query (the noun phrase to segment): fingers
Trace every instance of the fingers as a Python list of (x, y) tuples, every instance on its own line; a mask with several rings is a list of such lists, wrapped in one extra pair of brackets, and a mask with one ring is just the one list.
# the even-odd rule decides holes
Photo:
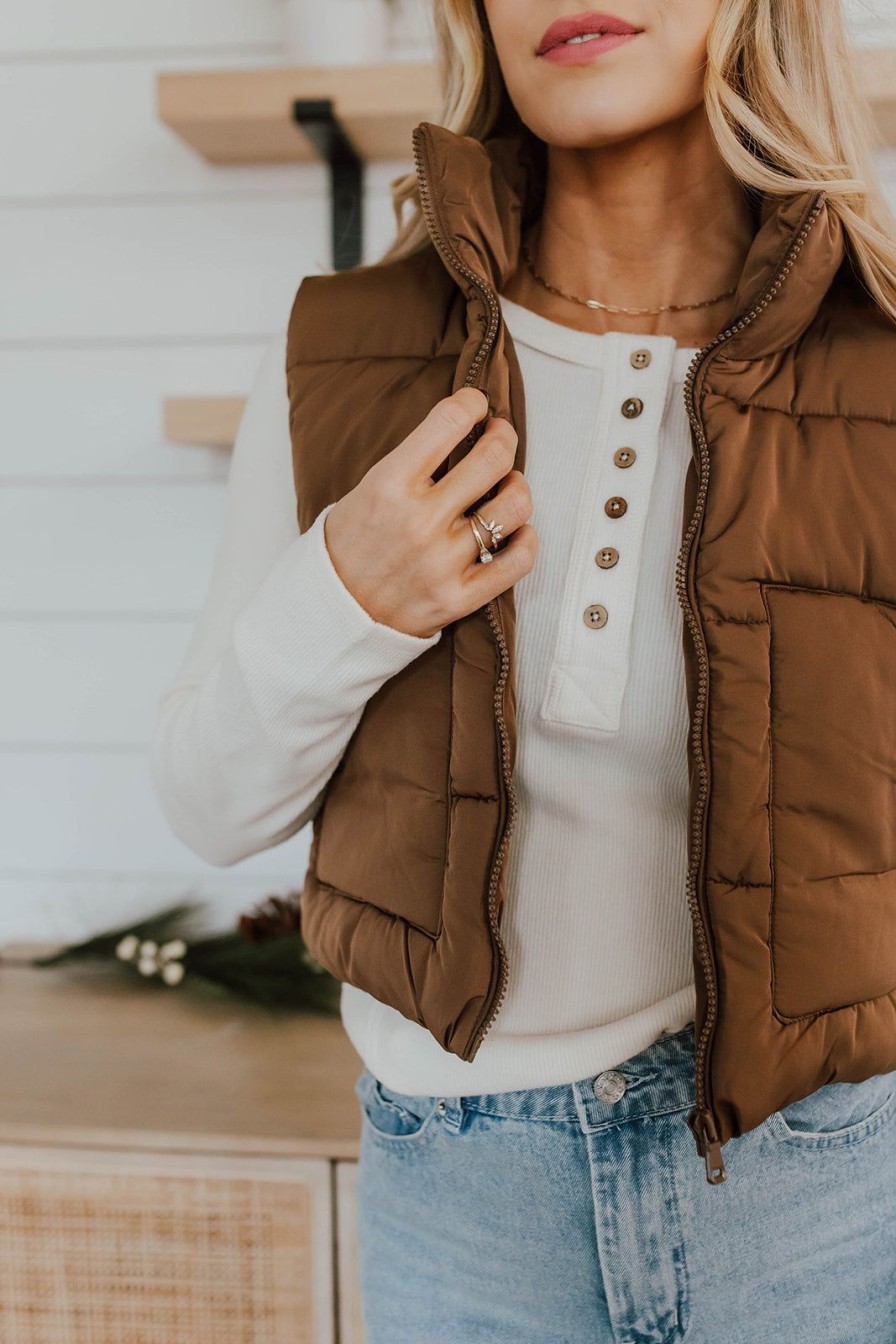
[[(476, 510), (483, 520), (500, 525), (500, 541), (504, 542), (516, 530), (531, 518), (533, 509), (531, 491), (525, 476), (517, 470), (512, 470), (504, 478), (496, 495)], [(454, 529), (465, 550), (476, 558), (471, 549), (477, 544), (469, 521), (472, 511), (455, 518)], [(486, 544), (491, 550), (491, 541), (488, 531), (474, 518)]]
[(399, 444), (390, 457), (412, 475), (421, 479), (431, 476), (456, 445), (462, 441), (488, 411), (488, 398), (482, 390), (464, 386), (450, 396), (442, 399), (434, 405), (421, 423)]
[[(328, 547), (344, 584), (375, 619), (413, 633), (431, 632), (470, 613), (511, 585), (533, 565), (537, 539), (529, 521), (533, 507), (528, 484), (520, 471), (512, 470), (518, 436), (507, 420), (490, 416), (478, 441), (455, 467), (435, 481), (432, 474), (488, 413), (487, 397), (476, 389), (466, 387), (437, 403), (416, 429), (394, 449), (371, 465), (359, 483), (338, 501), (328, 517)], [(490, 563), (482, 565), (467, 510), (481, 501), (482, 519), (500, 524), (499, 550), (489, 549)], [(492, 542), (488, 529), (483, 529), (483, 545)]]
[(464, 512), (511, 472), (516, 456), (519, 435), (510, 422), (501, 417), (489, 417), (481, 436), (468, 453), (433, 486), (432, 498), (444, 509), (447, 518)]
[(484, 564), (479, 561), (472, 530), (467, 526), (470, 536), (471, 564), (461, 577), (460, 583), (464, 592), (463, 605), (470, 610), (485, 603), (514, 584), (533, 568), (538, 548), (538, 537), (534, 527), (528, 523), (523, 523), (512, 534), (506, 543), (497, 551), (492, 551), (492, 562)]

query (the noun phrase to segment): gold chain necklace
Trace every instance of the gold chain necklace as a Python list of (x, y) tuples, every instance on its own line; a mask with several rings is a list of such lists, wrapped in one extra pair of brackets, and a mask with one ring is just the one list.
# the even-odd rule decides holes
[(628, 307), (606, 304), (594, 299), (583, 299), (567, 293), (552, 285), (536, 271), (526, 241), (521, 241), (521, 248), (527, 267), (535, 279), (547, 289), (559, 296), (588, 307), (614, 313), (641, 314), (657, 314), (662, 312), (681, 311), (699, 308), (715, 304), (735, 293), (736, 286), (713, 298), (690, 304), (672, 304), (651, 308)]

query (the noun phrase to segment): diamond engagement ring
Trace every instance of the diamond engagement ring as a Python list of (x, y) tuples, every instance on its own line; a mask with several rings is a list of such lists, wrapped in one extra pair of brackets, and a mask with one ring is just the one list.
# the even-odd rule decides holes
[(478, 511), (474, 511), (473, 515), (480, 524), (490, 533), (493, 545), (493, 549), (497, 549), (497, 544), (501, 537), (503, 529), (503, 524), (498, 523), (493, 519), (486, 522)]
[(468, 519), (477, 542), (479, 549), (479, 553), (478, 560), (483, 563), (491, 562), (493, 558), (486, 547), (473, 516), (468, 515)]
[(485, 545), (481, 534), (476, 524), (476, 519), (489, 534), (493, 549), (497, 549), (497, 545), (503, 529), (503, 525), (498, 523), (493, 519), (486, 522), (478, 511), (474, 511), (468, 518), (479, 548), (479, 554), (478, 558), (481, 563), (487, 563), (492, 561), (493, 557)]

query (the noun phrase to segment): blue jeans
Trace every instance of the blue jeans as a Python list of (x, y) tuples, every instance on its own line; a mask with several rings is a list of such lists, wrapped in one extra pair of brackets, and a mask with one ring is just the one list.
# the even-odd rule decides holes
[(357, 1190), (361, 1293), (367, 1344), (760, 1344), (890, 1344), (896, 1341), (896, 1070), (858, 1083), (830, 1082), (724, 1146), (728, 1180), (711, 1186), (684, 1117), (693, 1103), (694, 1027), (692, 1022), (611, 1069), (570, 1084), (463, 1097), (410, 1096), (384, 1087), (365, 1067), (354, 1085), (363, 1118)]

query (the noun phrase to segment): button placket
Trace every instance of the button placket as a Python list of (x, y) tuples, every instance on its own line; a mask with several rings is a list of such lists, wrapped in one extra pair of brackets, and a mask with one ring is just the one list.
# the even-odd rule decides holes
[[(590, 629), (601, 629), (606, 626), (609, 616), (607, 608), (603, 603), (594, 602), (587, 605), (582, 614), (584, 624)], [(621, 402), (619, 410), (624, 419), (633, 420), (641, 416), (645, 408), (644, 399), (630, 395)], [(622, 495), (612, 495), (604, 501), (604, 511), (607, 516), (615, 519), (623, 517), (628, 512), (628, 500)], [(626, 469), (634, 463), (638, 452), (630, 445), (624, 445), (617, 448), (613, 454), (613, 461), (616, 468)], [(595, 560), (599, 568), (609, 569), (615, 566), (619, 558), (619, 551), (613, 547), (605, 547), (596, 553)], [(651, 362), (651, 352), (642, 346), (629, 353), (629, 363), (636, 368), (646, 368)]]
[[(660, 351), (660, 361), (645, 378), (649, 380), (641, 396), (630, 394), (617, 401), (615, 414), (610, 417), (611, 471), (629, 470), (637, 460), (640, 468), (630, 479), (633, 498), (616, 492), (603, 499), (603, 512), (615, 536), (618, 527), (621, 546), (602, 545), (594, 554), (594, 563), (606, 576), (601, 584), (589, 583), (590, 599), (582, 610), (582, 622), (591, 631), (601, 631), (600, 660), (614, 661), (621, 669), (627, 666), (628, 635), (632, 618), (633, 584), (640, 552), (651, 480), (656, 460), (656, 443), (673, 351), (667, 346)], [(632, 378), (631, 369), (646, 370), (653, 362), (653, 354), (646, 346), (626, 347), (620, 333), (616, 351), (614, 387), (626, 389)], [(638, 449), (628, 440), (641, 438), (646, 459), (639, 459)], [(608, 595), (612, 590), (615, 601), (606, 601), (602, 587)], [(608, 577), (610, 569), (616, 571), (612, 580)]]
[[(643, 413), (644, 403), (640, 397), (630, 396), (621, 403), (620, 412), (626, 419), (635, 419)], [(616, 449), (613, 455), (614, 464), (620, 468), (628, 468), (636, 461), (637, 453), (633, 447), (625, 445)], [(609, 517), (619, 517), (627, 511), (627, 500), (621, 496), (612, 496), (605, 501), (604, 509)], [(635, 367), (646, 367), (650, 362), (650, 352), (645, 349), (639, 349), (631, 353), (629, 362)]]
[[(590, 486), (596, 493), (582, 498), (581, 510), (590, 513), (593, 543), (583, 554), (578, 549), (585, 535), (579, 515), (563, 602), (567, 603), (577, 590), (580, 602), (560, 620), (571, 623), (561, 635), (542, 705), (543, 718), (611, 731), (618, 730), (625, 686), (628, 678), (630, 634), (646, 510), (657, 459), (657, 439), (665, 401), (674, 348), (674, 339), (662, 337), (650, 350), (621, 333), (607, 333), (607, 374), (600, 409), (601, 463)], [(574, 620), (578, 633), (569, 628)]]

